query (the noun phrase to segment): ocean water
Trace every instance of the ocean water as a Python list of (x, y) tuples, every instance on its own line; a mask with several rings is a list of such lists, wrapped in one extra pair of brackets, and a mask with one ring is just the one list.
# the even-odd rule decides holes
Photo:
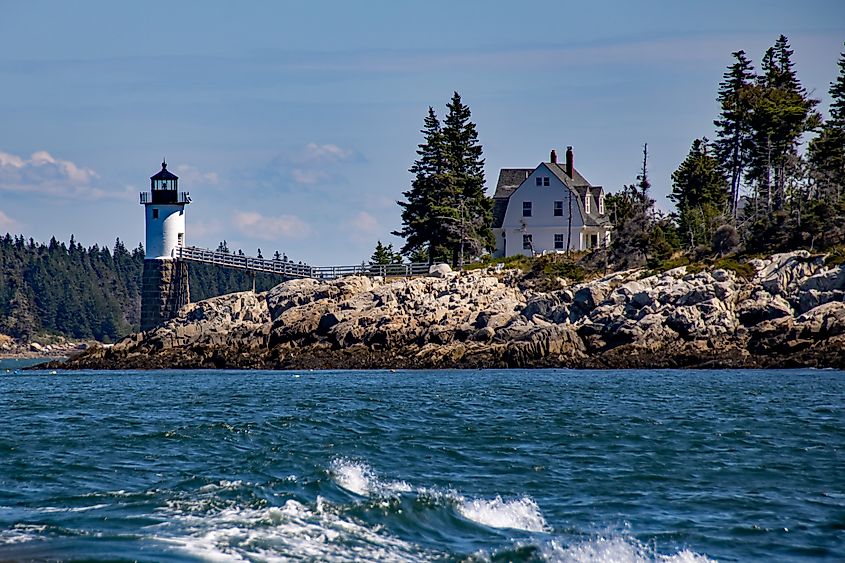
[(200, 371), (14, 373), (3, 363), (0, 378), (0, 560), (281, 561), (567, 561), (582, 562), (845, 561), (845, 373), (833, 371), (589, 371), (548, 370), (284, 372)]

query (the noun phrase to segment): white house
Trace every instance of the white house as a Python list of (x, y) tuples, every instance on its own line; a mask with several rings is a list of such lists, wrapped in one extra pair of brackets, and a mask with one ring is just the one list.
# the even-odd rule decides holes
[(501, 169), (494, 197), (493, 231), (497, 241), (495, 256), (529, 255), (566, 251), (568, 245), (571, 250), (585, 250), (609, 244), (612, 227), (607, 217), (604, 202), (604, 192), (602, 186), (593, 186), (574, 168), (572, 147), (567, 147), (565, 165), (558, 164), (555, 150), (551, 151), (550, 162), (543, 162), (533, 169)]

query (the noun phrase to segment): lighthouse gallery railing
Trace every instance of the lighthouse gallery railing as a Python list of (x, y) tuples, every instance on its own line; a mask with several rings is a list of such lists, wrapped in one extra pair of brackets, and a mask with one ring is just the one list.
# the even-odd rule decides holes
[(331, 279), (352, 275), (375, 276), (404, 276), (423, 275), (428, 273), (430, 266), (426, 263), (388, 264), (365, 264), (350, 266), (313, 266), (282, 260), (258, 258), (190, 246), (186, 247), (177, 247), (174, 252), (174, 258), (188, 261), (264, 273), (271, 273), (293, 278), (304, 278)]

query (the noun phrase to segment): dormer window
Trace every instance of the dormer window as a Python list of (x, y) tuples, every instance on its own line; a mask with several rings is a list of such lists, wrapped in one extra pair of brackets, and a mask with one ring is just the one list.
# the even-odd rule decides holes
[(591, 199), (589, 195), (590, 194), (587, 194), (584, 199), (585, 213), (590, 214), (591, 212)]
[(605, 212), (605, 207), (604, 196), (602, 193), (599, 197), (599, 204), (598, 202), (599, 208), (599, 214), (604, 216)]

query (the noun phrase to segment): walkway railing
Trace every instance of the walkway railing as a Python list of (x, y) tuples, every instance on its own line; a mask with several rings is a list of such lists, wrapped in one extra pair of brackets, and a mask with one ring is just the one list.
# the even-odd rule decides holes
[(340, 277), (354, 275), (373, 276), (403, 276), (424, 275), (428, 273), (430, 266), (426, 263), (392, 264), (381, 265), (373, 264), (364, 264), (352, 266), (313, 266), (286, 261), (251, 257), (234, 254), (228, 252), (214, 251), (190, 246), (176, 248), (174, 257), (180, 259), (193, 262), (209, 264), (217, 266), (241, 269), (253, 272), (270, 273), (292, 278), (303, 278), (332, 279)]

